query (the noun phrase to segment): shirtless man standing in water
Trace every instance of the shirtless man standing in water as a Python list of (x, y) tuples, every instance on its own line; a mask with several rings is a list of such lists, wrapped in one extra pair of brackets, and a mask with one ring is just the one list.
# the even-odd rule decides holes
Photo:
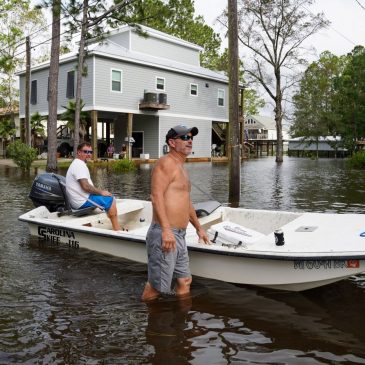
[(204, 243), (209, 244), (209, 239), (205, 231), (200, 224), (190, 198), (191, 187), (188, 175), (183, 165), (192, 148), (193, 137), (197, 135), (199, 130), (195, 127), (189, 128), (181, 124), (170, 129), (166, 136), (166, 142), (170, 149), (169, 153), (159, 159), (153, 170), (151, 184), (151, 198), (153, 209), (153, 220), (148, 232), (146, 241), (148, 257), (148, 279), (141, 299), (145, 301), (155, 299), (162, 293), (171, 293), (171, 285), (172, 279), (176, 279), (175, 292), (177, 296), (183, 296), (189, 293), (192, 280), (189, 265), (189, 259), (185, 239), (186, 228), (190, 221), (196, 229), (197, 235)]

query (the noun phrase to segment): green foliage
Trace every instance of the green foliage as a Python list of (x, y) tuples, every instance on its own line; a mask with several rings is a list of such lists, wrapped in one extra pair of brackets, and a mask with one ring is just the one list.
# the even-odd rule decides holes
[(37, 157), (37, 150), (34, 148), (28, 146), (20, 141), (15, 141), (8, 146), (7, 151), (8, 156), (13, 160), (15, 164), (24, 170), (29, 170), (32, 163)]
[[(63, 113), (62, 113), (59, 119), (62, 120), (67, 121), (67, 127), (72, 131), (74, 131), (75, 121), (75, 116), (76, 102), (72, 100), (70, 100), (67, 106), (61, 106), (67, 110)], [(81, 101), (80, 122), (80, 136), (81, 134), (83, 140), (86, 133), (87, 119), (89, 115), (89, 113), (85, 111), (81, 111), (85, 105), (82, 100)]]
[(257, 115), (259, 114), (259, 110), (265, 106), (265, 101), (261, 98), (260, 98), (255, 90), (251, 89), (245, 89), (244, 92), (244, 103), (243, 110), (245, 115)]
[(316, 139), (321, 136), (332, 135), (337, 135), (339, 128), (336, 122), (337, 115), (336, 112), (336, 102), (338, 95), (335, 85), (342, 73), (346, 63), (346, 57), (338, 57), (327, 51), (321, 54), (319, 60), (311, 64), (305, 72), (300, 82), (300, 90), (293, 96), (294, 110), (294, 122), (290, 131), (293, 136), (300, 136), (309, 139)]
[(10, 118), (0, 119), (0, 137), (4, 139), (8, 139), (9, 137), (13, 137), (16, 133), (16, 128), (15, 128), (13, 123)]
[(25, 52), (21, 52), (24, 48), (24, 33), (30, 34), (34, 32), (45, 24), (45, 20), (40, 10), (33, 9), (29, 1), (21, 0), (2, 0), (0, 3), (0, 72), (1, 76), (0, 81), (0, 99), (6, 102), (6, 106), (14, 107), (18, 96), (18, 91), (16, 87), (16, 79), (15, 72), (24, 65)]
[(136, 169), (136, 165), (135, 164), (132, 160), (126, 159), (121, 159), (111, 163), (111, 169), (114, 170), (112, 171), (117, 173), (120, 172), (124, 172), (133, 171)]
[(356, 46), (351, 53), (345, 56), (337, 57), (328, 52), (322, 53), (320, 59), (309, 66), (300, 83), (300, 89), (293, 99), (295, 109), (294, 116), (294, 122), (291, 128), (291, 134), (295, 136), (301, 136), (308, 140), (328, 135), (341, 136), (341, 143), (336, 142), (336, 147), (344, 147), (351, 151), (356, 151), (358, 141), (365, 138), (365, 48), (361, 46)]
[(46, 116), (41, 116), (38, 111), (31, 116), (30, 125), (31, 123), (31, 133), (34, 135), (42, 137), (45, 137), (45, 128), (42, 122), (48, 119), (47, 118)]
[(361, 150), (353, 154), (347, 161), (349, 167), (357, 169), (365, 169), (365, 150)]
[(356, 146), (356, 142), (360, 139), (365, 138), (365, 48), (362, 46), (356, 46), (351, 53), (347, 55), (348, 61), (343, 73), (337, 83), (336, 86), (338, 90), (339, 96), (336, 102), (337, 111), (340, 118), (340, 132), (348, 148), (355, 150)]

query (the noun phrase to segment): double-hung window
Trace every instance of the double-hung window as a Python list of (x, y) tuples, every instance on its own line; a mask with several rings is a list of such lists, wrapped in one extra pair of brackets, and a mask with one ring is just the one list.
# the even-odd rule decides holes
[(196, 84), (191, 83), (190, 86), (190, 95), (197, 96), (198, 96), (198, 85)]
[(122, 72), (121, 70), (113, 69), (111, 71), (111, 91), (118, 92), (122, 92)]
[(160, 77), (156, 77), (156, 89), (159, 90), (164, 91), (165, 89), (165, 78)]
[(218, 89), (218, 106), (224, 106), (225, 102), (225, 91), (222, 89)]
[(73, 99), (75, 96), (75, 72), (74, 70), (67, 72), (67, 82), (66, 93), (66, 97), (69, 99)]

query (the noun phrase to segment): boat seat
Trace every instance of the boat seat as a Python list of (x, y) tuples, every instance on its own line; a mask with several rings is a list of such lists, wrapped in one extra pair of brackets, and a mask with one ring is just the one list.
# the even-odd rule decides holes
[(69, 215), (76, 216), (78, 217), (87, 215), (93, 212), (96, 208), (97, 207), (86, 207), (88, 208), (78, 209), (71, 209), (69, 210), (60, 208), (57, 213), (58, 217), (60, 217), (64, 215)]
[(59, 208), (57, 213), (58, 217), (60, 217), (65, 215), (69, 215), (78, 216), (76, 217), (87, 215), (93, 212), (96, 208), (95, 206), (87, 207), (88, 208), (76, 209), (72, 208), (67, 196), (66, 190), (66, 186), (63, 181), (61, 181), (57, 175), (53, 173), (53, 177), (57, 179), (62, 192), (65, 204), (65, 207), (63, 207)]
[(196, 212), (198, 218), (210, 215), (212, 213), (219, 207), (222, 206), (220, 205), (222, 204), (217, 201), (205, 201), (207, 202), (202, 202), (194, 204), (194, 208)]

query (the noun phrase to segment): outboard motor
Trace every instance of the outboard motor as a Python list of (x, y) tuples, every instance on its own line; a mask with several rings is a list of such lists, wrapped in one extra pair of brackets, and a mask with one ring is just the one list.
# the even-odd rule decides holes
[(45, 173), (39, 175), (34, 179), (31, 190), (29, 196), (35, 206), (35, 207), (44, 206), (51, 212), (59, 211), (65, 209), (66, 205), (66, 194), (64, 186), (66, 177), (52, 173)]

